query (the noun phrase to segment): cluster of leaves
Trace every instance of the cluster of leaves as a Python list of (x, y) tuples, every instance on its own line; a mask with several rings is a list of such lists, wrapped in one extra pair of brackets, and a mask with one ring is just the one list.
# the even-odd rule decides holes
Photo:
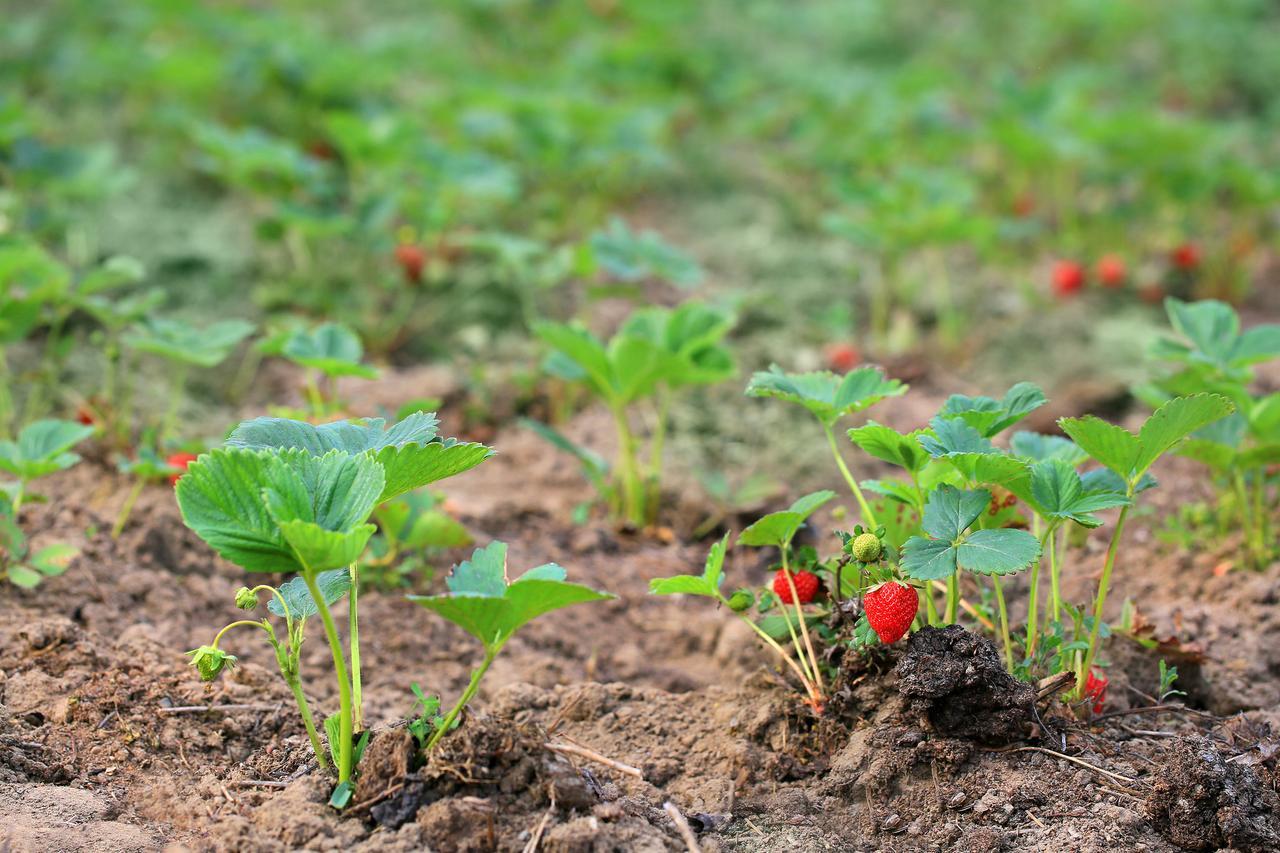
[(1162, 339), (1153, 347), (1152, 358), (1173, 366), (1154, 381), (1137, 389), (1138, 396), (1156, 406), (1178, 395), (1212, 393), (1227, 397), (1235, 406), (1233, 414), (1204, 427), (1178, 448), (1179, 453), (1204, 463), (1211, 471), (1219, 494), (1217, 511), (1207, 515), (1205, 528), (1188, 531), (1192, 540), (1208, 537), (1217, 541), (1235, 528), (1243, 532), (1242, 554), (1245, 565), (1263, 569), (1275, 555), (1273, 520), (1280, 499), (1273, 467), (1280, 462), (1280, 393), (1257, 391), (1253, 367), (1280, 357), (1280, 325), (1264, 324), (1243, 331), (1237, 313), (1227, 304), (1212, 300), (1189, 303), (1170, 298), (1164, 303), (1175, 336)]
[[(651, 308), (634, 311), (606, 343), (581, 325), (541, 323), (534, 330), (552, 351), (543, 364), (549, 374), (584, 388), (609, 409), (616, 428), (619, 446), (617, 462), (611, 464), (597, 453), (577, 445), (548, 425), (529, 422), (529, 426), (557, 447), (574, 455), (614, 518), (639, 527), (654, 522), (661, 494), (662, 457), (671, 401), (676, 394), (694, 386), (715, 384), (732, 376), (736, 369), (732, 354), (723, 341), (735, 322), (730, 313), (691, 301), (673, 309)], [(641, 403), (653, 410), (646, 460), (636, 427)]]

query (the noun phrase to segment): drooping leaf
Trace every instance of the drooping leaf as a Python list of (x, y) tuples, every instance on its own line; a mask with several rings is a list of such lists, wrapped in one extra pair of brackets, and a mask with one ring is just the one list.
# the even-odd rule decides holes
[(828, 490), (821, 490), (797, 499), (788, 510), (771, 513), (762, 517), (742, 531), (737, 544), (752, 546), (770, 546), (785, 547), (814, 511), (835, 497), (835, 492)]
[(888, 379), (880, 368), (871, 366), (860, 367), (842, 376), (827, 372), (787, 374), (776, 365), (771, 365), (770, 370), (753, 374), (746, 391), (748, 396), (778, 398), (801, 404), (827, 426), (831, 426), (841, 417), (861, 411), (888, 397), (902, 395), (908, 387), (896, 379)]
[(593, 257), (611, 277), (628, 283), (651, 278), (662, 279), (681, 287), (693, 287), (702, 280), (702, 271), (691, 258), (668, 243), (654, 231), (633, 232), (621, 218), (613, 218), (608, 227), (592, 234), (589, 244)]
[(534, 432), (554, 447), (568, 453), (578, 460), (584, 475), (600, 493), (607, 490), (610, 465), (606, 459), (588, 448), (574, 442), (547, 424), (528, 418), (520, 418), (518, 423)]

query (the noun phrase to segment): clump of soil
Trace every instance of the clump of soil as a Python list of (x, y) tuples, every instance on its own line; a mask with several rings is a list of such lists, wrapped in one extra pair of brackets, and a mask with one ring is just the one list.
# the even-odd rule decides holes
[(1002, 744), (1024, 737), (1034, 712), (1035, 692), (1031, 686), (1014, 678), (1006, 671), (992, 642), (955, 625), (943, 628), (927, 627), (912, 635), (907, 650), (896, 667), (900, 692), (908, 701), (909, 709), (939, 735), (970, 739), (989, 744)]
[(1227, 760), (1211, 740), (1203, 737), (1191, 737), (1173, 744), (1163, 756), (1161, 773), (1156, 775), (1145, 806), (1146, 813), (1153, 826), (1168, 840), (1186, 850), (1214, 850), (1226, 847), (1242, 851), (1269, 851), (1280, 849), (1280, 803), (1274, 791), (1266, 787), (1252, 767)]

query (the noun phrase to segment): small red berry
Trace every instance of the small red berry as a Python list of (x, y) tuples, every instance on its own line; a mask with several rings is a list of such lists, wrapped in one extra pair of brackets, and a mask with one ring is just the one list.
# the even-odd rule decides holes
[(170, 455), (166, 460), (166, 464), (170, 467), (179, 469), (179, 473), (173, 474), (170, 478), (170, 483), (175, 486), (180, 478), (186, 471), (190, 463), (194, 461), (198, 458), (197, 454), (182, 452)]
[(1055, 295), (1061, 298), (1068, 298), (1081, 290), (1085, 282), (1085, 271), (1081, 265), (1073, 261), (1059, 261), (1054, 264), (1052, 271), (1052, 285)]
[(1200, 265), (1201, 259), (1200, 251), (1197, 245), (1189, 241), (1176, 247), (1171, 253), (1170, 257), (1173, 264), (1178, 268), (1185, 271), (1193, 271)]
[(1124, 261), (1118, 254), (1106, 254), (1096, 264), (1096, 274), (1100, 283), (1105, 287), (1114, 289), (1122, 287), (1127, 279), (1127, 269)]
[(917, 613), (919, 602), (918, 593), (914, 587), (893, 581), (873, 589), (865, 594), (863, 601), (868, 623), (884, 644), (892, 644), (906, 635)]
[(1087, 677), (1084, 691), (1084, 695), (1093, 701), (1092, 712), (1096, 715), (1101, 713), (1104, 706), (1109, 680), (1104, 674), (1093, 668)]
[(92, 426), (96, 424), (96, 419), (93, 412), (88, 406), (83, 405), (78, 408), (76, 415), (76, 419), (81, 425)]
[(840, 373), (847, 373), (861, 362), (861, 354), (855, 346), (847, 343), (836, 343), (828, 346), (824, 352), (829, 370)]
[(410, 282), (417, 282), (421, 280), (422, 272), (426, 262), (426, 252), (419, 246), (412, 243), (402, 243), (396, 246), (395, 258), (401, 267), (406, 279)]
[[(792, 579), (794, 583), (800, 604), (808, 604), (814, 599), (820, 586), (820, 582), (817, 576), (807, 571), (792, 572)], [(772, 586), (774, 592), (784, 604), (793, 604), (790, 585), (787, 579), (785, 570), (779, 570), (775, 575)]]

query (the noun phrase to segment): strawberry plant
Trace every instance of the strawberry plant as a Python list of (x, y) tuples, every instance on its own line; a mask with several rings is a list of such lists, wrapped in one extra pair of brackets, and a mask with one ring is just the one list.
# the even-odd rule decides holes
[(33, 551), (26, 535), (18, 524), (16, 509), (7, 494), (0, 492), (0, 576), (15, 586), (26, 589), (33, 589), (48, 578), (58, 576), (65, 572), (70, 562), (80, 552), (75, 547), (64, 544), (51, 544)]
[(575, 604), (612, 599), (613, 595), (565, 581), (566, 571), (556, 564), (546, 564), (527, 570), (513, 581), (509, 579), (507, 568), (507, 544), (496, 541), (485, 547), (477, 549), (469, 560), (458, 565), (446, 579), (447, 593), (435, 595), (409, 595), (409, 599), (449, 621), (477, 639), (483, 647), (483, 659), (472, 674), (468, 685), (457, 701), (439, 721), (432, 724), (433, 732), (424, 747), (429, 750), (452, 729), (462, 711), (475, 695), (483, 677), (501, 650), (519, 628), (540, 615)]
[[(325, 630), (340, 698), (340, 710), (326, 727), (340, 785), (350, 782), (356, 759), (354, 734), (363, 728), (358, 619), (358, 562), (376, 528), (369, 520), (377, 504), (476, 466), (492, 453), (487, 446), (439, 437), (436, 417), (419, 412), (386, 429), (381, 418), (361, 422), (339, 421), (318, 426), (280, 418), (260, 418), (243, 423), (232, 432), (224, 446), (199, 457), (177, 483), (177, 499), (185, 523), (222, 556), (249, 572), (297, 572), (294, 589), (308, 593)], [(348, 599), (348, 659), (330, 607), (345, 595)], [(216, 657), (206, 653), (194, 658), (203, 676), (217, 675)], [(296, 657), (293, 639), (276, 647)], [(285, 620), (288, 636), (299, 630)], [(282, 603), (282, 611), (301, 612)]]
[[(352, 330), (338, 323), (324, 323), (312, 329), (297, 329), (283, 341), (279, 351), (280, 355), (305, 369), (305, 393), (311, 419), (319, 419), (331, 416), (342, 407), (337, 391), (338, 377), (353, 376), (371, 380), (378, 376), (378, 370), (362, 363), (364, 352), (360, 339)], [(323, 377), (323, 387), (318, 377)]]
[(18, 435), (16, 441), (6, 440), (0, 441), (0, 469), (16, 477), (16, 482), (4, 484), (3, 490), (10, 498), (12, 513), (15, 517), (26, 500), (36, 497), (26, 491), (31, 481), (71, 467), (80, 461), (80, 456), (70, 449), (94, 433), (94, 428), (71, 421), (55, 420), (41, 420), (27, 425)]
[(466, 528), (445, 510), (443, 496), (428, 490), (420, 490), (399, 496), (381, 504), (374, 510), (373, 518), (379, 530), (370, 540), (368, 549), (360, 564), (361, 576), (383, 587), (398, 587), (428, 568), (427, 561), (433, 553), (445, 549), (459, 548), (472, 544), (472, 539)]
[[(671, 402), (676, 394), (693, 386), (714, 384), (734, 374), (733, 356), (722, 342), (735, 321), (729, 313), (696, 303), (687, 303), (675, 309), (651, 308), (634, 312), (606, 344), (580, 325), (542, 323), (535, 326), (535, 333), (553, 350), (544, 367), (554, 376), (584, 386), (611, 411), (619, 445), (617, 462), (611, 465), (589, 450), (581, 449), (549, 427), (538, 427), (539, 432), (558, 446), (574, 454), (607, 503), (613, 516), (637, 527), (654, 522), (660, 496), (664, 443)], [(653, 425), (648, 434), (647, 461), (635, 428), (636, 410), (641, 402), (650, 404)]]
[(768, 371), (754, 373), (745, 392), (748, 396), (777, 398), (800, 404), (818, 420), (824, 432), (831, 454), (860, 508), (863, 523), (871, 527), (877, 526), (876, 517), (848, 468), (836, 444), (833, 428), (841, 418), (863, 411), (884, 399), (905, 393), (908, 387), (897, 380), (887, 378), (879, 367), (862, 366), (841, 376), (828, 372), (788, 374), (773, 364)]

